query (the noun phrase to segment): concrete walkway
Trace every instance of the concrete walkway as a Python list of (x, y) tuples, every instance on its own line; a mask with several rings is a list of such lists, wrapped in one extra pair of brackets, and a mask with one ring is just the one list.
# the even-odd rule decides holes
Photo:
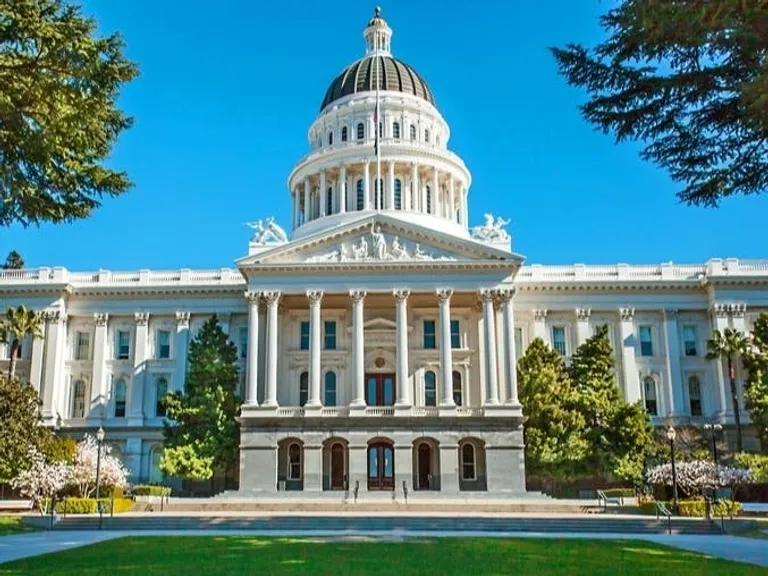
[(50, 553), (122, 537), (169, 536), (302, 536), (329, 538), (351, 538), (370, 537), (400, 541), (410, 537), (463, 537), (524, 538), (571, 538), (625, 540), (643, 540), (696, 552), (718, 558), (768, 567), (768, 541), (764, 540), (729, 536), (647, 535), (616, 534), (549, 533), (447, 532), (436, 533), (411, 531), (377, 532), (324, 532), (248, 531), (184, 530), (180, 531), (126, 531), (40, 532), (0, 537), (0, 564), (13, 560)]

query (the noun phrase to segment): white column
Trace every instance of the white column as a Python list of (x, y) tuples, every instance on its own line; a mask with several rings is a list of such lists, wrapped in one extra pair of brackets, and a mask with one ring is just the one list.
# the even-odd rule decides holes
[(350, 405), (354, 407), (365, 407), (366, 403), (365, 399), (364, 352), (364, 300), (367, 293), (363, 291), (350, 291), (350, 296), (352, 300), (353, 326), (353, 375), (354, 395)]
[(581, 345), (590, 337), (589, 320), (591, 313), (591, 309), (585, 308), (578, 308), (575, 310), (577, 321), (576, 325), (577, 339), (577, 346)]
[(449, 174), (449, 181), (448, 179), (449, 189), (449, 202), (448, 200), (449, 208), (449, 217), (451, 221), (456, 222), (456, 217), (455, 194), (455, 185), (453, 176)]
[(339, 213), (346, 213), (347, 203), (347, 191), (348, 187), (346, 170), (346, 166), (342, 164), (340, 167), (339, 180), (339, 188), (338, 192), (339, 196)]
[(419, 186), (421, 190), (420, 198), (421, 208), (421, 212), (425, 214), (427, 213), (427, 193), (426, 178), (424, 183), (419, 182)]
[(486, 405), (498, 405), (499, 401), (498, 396), (496, 343), (495, 314), (493, 298), (493, 292), (490, 290), (481, 290), (480, 295), (483, 302), (484, 320), (484, 329), (486, 361), (486, 388), (487, 386), (486, 401)]
[(452, 391), (452, 369), (451, 326), (450, 301), (453, 291), (450, 289), (438, 289), (437, 294), (439, 305), (439, 316), (440, 336), (439, 343), (442, 389), (439, 405), (443, 408), (451, 408), (455, 407)]
[(265, 395), (262, 406), (277, 407), (277, 371), (279, 359), (278, 356), (278, 305), (280, 297), (280, 292), (264, 292), (263, 296), (267, 304), (267, 324), (266, 328), (267, 336), (266, 365)]
[(297, 228), (299, 224), (299, 210), (300, 206), (298, 188), (294, 188), (292, 196), (293, 204), (293, 229)]
[[(719, 413), (722, 415), (732, 416), (733, 412), (729, 384), (726, 371), (723, 360), (716, 359), (712, 360), (715, 371), (715, 379), (720, 407)], [(712, 326), (713, 330), (717, 330), (722, 333), (724, 329), (728, 327), (728, 306), (724, 304), (714, 303), (711, 308)]]
[[(395, 162), (390, 160), (388, 167), (388, 195), (386, 208), (390, 210), (395, 210)], [(402, 185), (401, 187), (401, 207), (402, 205)]]
[(620, 330), (622, 363), (623, 375), (625, 390), (625, 400), (629, 403), (635, 403), (641, 399), (641, 394), (639, 376), (636, 360), (636, 341), (634, 326), (634, 308), (622, 308), (620, 311)]
[(747, 332), (745, 320), (746, 308), (746, 304), (740, 303), (729, 304), (728, 308), (731, 318), (731, 325), (734, 330), (743, 333)]
[(95, 328), (93, 358), (93, 378), (91, 394), (91, 412), (95, 417), (100, 418), (106, 417), (107, 391), (106, 362), (107, 348), (108, 314), (94, 314)]
[(369, 210), (371, 205), (370, 192), (370, 161), (366, 160), (364, 163), (364, 176), (363, 180), (364, 184), (364, 210)]
[(303, 206), (304, 223), (309, 222), (311, 213), (310, 210), (310, 185), (309, 178), (305, 177), (304, 181), (303, 192), (304, 208)]
[(683, 382), (681, 366), (681, 351), (678, 330), (677, 310), (664, 310), (665, 343), (666, 377), (669, 387), (668, 396), (669, 416), (683, 415), (686, 411), (684, 407), (683, 392)]
[(397, 398), (396, 405), (403, 408), (411, 406), (410, 390), (408, 376), (409, 378), (408, 357), (408, 330), (407, 307), (407, 300), (410, 293), (408, 290), (395, 290), (394, 295), (396, 302), (396, 349), (397, 363), (396, 376)]
[(462, 183), (462, 190), (461, 194), (462, 200), (462, 205), (463, 223), (466, 228), (469, 224), (468, 219), (469, 218), (468, 213), (468, 190), (465, 189)]
[(325, 170), (320, 170), (319, 196), (319, 216), (323, 218), (326, 214), (326, 193), (327, 195), (326, 175)]
[(411, 166), (411, 182), (413, 197), (415, 204), (411, 204), (411, 194), (409, 190), (407, 205), (407, 210), (416, 210), (418, 205), (419, 192), (418, 179), (418, 166), (416, 162), (413, 162)]
[(61, 375), (63, 368), (63, 348), (62, 344), (66, 338), (66, 315), (58, 311), (45, 312), (46, 325), (44, 359), (44, 371), (42, 387), (42, 395), (43, 407), (42, 414), (45, 421), (50, 423), (55, 421), (57, 415), (54, 409), (54, 400), (58, 382), (62, 380)]
[(43, 376), (42, 372), (45, 346), (45, 341), (44, 337), (34, 337), (32, 341), (32, 347), (30, 363), (30, 383), (38, 394), (40, 394), (43, 381)]
[(135, 422), (130, 422), (129, 425), (135, 425), (140, 424), (144, 416), (143, 410), (144, 396), (144, 392), (146, 385), (146, 362), (149, 356), (149, 333), (148, 329), (149, 313), (135, 313), (134, 317), (136, 325), (135, 330), (134, 361), (134, 368), (133, 383), (130, 389), (130, 411), (129, 418)]
[(547, 309), (533, 309), (534, 325), (534, 338), (540, 338), (546, 343), (551, 344), (547, 334), (546, 323)]
[(322, 405), (320, 395), (321, 363), (321, 302), (323, 295), (323, 291), (307, 291), (306, 295), (309, 301), (310, 307), (310, 359), (309, 382), (309, 395), (306, 407), (319, 407)]
[(432, 201), (433, 213), (437, 216), (441, 216), (440, 200), (439, 187), (439, 173), (436, 167), (433, 172), (433, 180)]
[(258, 406), (258, 362), (259, 340), (259, 305), (261, 297), (261, 293), (249, 291), (244, 294), (248, 302), (248, 331), (247, 354), (246, 387), (246, 393), (245, 406)]
[(175, 315), (176, 321), (176, 335), (174, 351), (176, 363), (175, 374), (172, 385), (173, 391), (180, 391), (184, 390), (186, 377), (187, 365), (188, 340), (189, 334), (190, 312), (185, 312), (177, 311)]
[(516, 361), (517, 355), (515, 337), (514, 309), (513, 304), (514, 289), (505, 289), (497, 291), (503, 303), (504, 340), (506, 345), (505, 350), (506, 404), (514, 406), (519, 406), (517, 377), (516, 368)]

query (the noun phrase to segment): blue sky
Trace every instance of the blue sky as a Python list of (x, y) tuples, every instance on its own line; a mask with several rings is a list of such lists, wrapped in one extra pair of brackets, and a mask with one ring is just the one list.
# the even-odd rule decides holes
[[(179, 0), (85, 0), (85, 11), (98, 19), (102, 31), (121, 31), (127, 43), (127, 55), (141, 66), (142, 75), (124, 90), (119, 104), (136, 119), (134, 127), (120, 137), (109, 164), (127, 171), (136, 186), (121, 198), (110, 199), (85, 222), (0, 231), (0, 254), (19, 249), (29, 266), (65, 266), (71, 269), (208, 268), (229, 267), (246, 252), (249, 231), (243, 223), (272, 215), (287, 227), (291, 215), (286, 179), (293, 164), (308, 150), (307, 132), (332, 77), (363, 53), (362, 30), (376, 3), (358, 0), (316, 1)], [(719, 209), (689, 208), (676, 202), (676, 187), (660, 169), (639, 159), (637, 144), (614, 145), (612, 137), (598, 133), (581, 118), (577, 108), (585, 96), (560, 78), (547, 47), (573, 41), (594, 44), (602, 35), (596, 18), (611, 2), (560, 0), (529, 2), (503, 0), (464, 2), (391, 0), (379, 3), (393, 31), (393, 54), (413, 66), (427, 80), (453, 133), (449, 146), (463, 157), (474, 177), (470, 195), (470, 220), (477, 224), (486, 210), (512, 219), (513, 247), (532, 263), (615, 263), (698, 262), (713, 257), (766, 257), (768, 196), (727, 199)]]

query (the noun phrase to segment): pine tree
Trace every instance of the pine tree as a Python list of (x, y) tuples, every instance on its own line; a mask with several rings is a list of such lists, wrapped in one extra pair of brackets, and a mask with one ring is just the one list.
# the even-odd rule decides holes
[(15, 250), (9, 252), (6, 260), (2, 266), (2, 269), (9, 270), (14, 270), (23, 269), (25, 264), (23, 259), (20, 253)]
[(581, 414), (576, 411), (577, 394), (564, 367), (562, 357), (537, 337), (528, 347), (517, 366), (520, 399), (526, 419), (524, 431), (527, 470), (533, 474), (564, 478), (573, 475), (586, 455), (588, 445), (581, 435), (585, 422)]
[(238, 376), (236, 347), (222, 330), (215, 315), (204, 323), (197, 337), (191, 342), (189, 352), (189, 364), (185, 391), (171, 394), (166, 398), (167, 420), (164, 426), (165, 448), (161, 463), (161, 468), (165, 475), (198, 480), (208, 479), (230, 472), (235, 462), (239, 445), (239, 427), (236, 418), (240, 403), (237, 393)]
[(751, 333), (750, 344), (747, 348), (742, 358), (747, 374), (744, 390), (744, 401), (745, 407), (749, 412), (753, 424), (757, 429), (763, 451), (768, 450), (768, 314), (762, 312), (755, 321)]

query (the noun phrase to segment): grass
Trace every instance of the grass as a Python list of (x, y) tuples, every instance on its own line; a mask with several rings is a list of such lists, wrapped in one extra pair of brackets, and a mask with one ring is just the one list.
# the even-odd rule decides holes
[(36, 531), (36, 528), (22, 523), (22, 518), (19, 516), (8, 516), (2, 515), (0, 518), (0, 536), (30, 532)]
[(274, 538), (223, 536), (219, 537), (182, 536), (178, 537), (130, 537), (0, 565), (1, 575), (61, 575), (142, 574), (255, 574), (264, 575), (309, 574), (313, 576), (331, 574), (422, 576), (452, 574), (475, 575), (528, 574), (606, 575), (705, 574), (729, 575), (768, 574), (768, 570), (744, 564), (734, 563), (640, 541), (598, 540), (439, 538), (412, 539), (401, 541), (375, 541), (369, 538)]

